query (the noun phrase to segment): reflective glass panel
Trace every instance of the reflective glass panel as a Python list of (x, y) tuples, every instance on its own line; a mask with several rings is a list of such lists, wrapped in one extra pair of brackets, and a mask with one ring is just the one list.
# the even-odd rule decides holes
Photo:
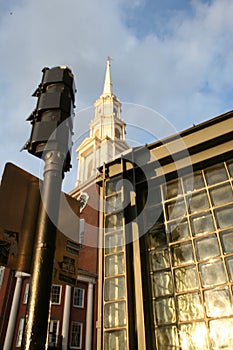
[(188, 242), (189, 243), (184, 243), (175, 245), (171, 247), (172, 253), (172, 257), (173, 265), (175, 266), (179, 265), (183, 265), (194, 261), (192, 245)]
[(204, 291), (204, 295), (206, 308), (207, 316), (212, 317), (218, 317), (231, 315), (233, 312), (232, 304), (230, 295), (228, 287), (223, 288), (225, 289), (218, 289), (208, 290)]
[(189, 202), (189, 208), (191, 213), (193, 213), (204, 210), (205, 209), (209, 208), (209, 203), (207, 195), (208, 194), (204, 191), (198, 193), (197, 194), (193, 194)]
[(171, 323), (176, 321), (176, 315), (175, 308), (174, 299), (170, 297), (171, 298), (165, 298), (158, 300), (154, 302), (156, 319), (158, 324), (164, 324)]
[(112, 332), (105, 332), (104, 337), (104, 349), (107, 350), (119, 350), (126, 349), (126, 330), (122, 329), (124, 330), (110, 331)]
[(216, 210), (215, 212), (216, 218), (217, 216), (218, 226), (221, 228), (230, 227), (228, 226), (233, 226), (233, 207), (231, 206), (227, 206), (227, 207)]
[(123, 213), (121, 212), (119, 213), (118, 213), (106, 216), (105, 221), (105, 227), (106, 231), (111, 231), (117, 229), (121, 229), (123, 225)]
[(163, 223), (162, 225), (158, 225), (160, 227), (156, 227), (157, 225), (154, 228), (150, 230), (148, 234), (150, 245), (151, 248), (156, 248), (160, 246), (165, 245), (167, 242), (166, 232), (165, 231)]
[(149, 229), (158, 222), (158, 220), (161, 215), (163, 210), (161, 205), (157, 205), (152, 207), (148, 209), (147, 208), (146, 215), (145, 219), (146, 221), (147, 229)]
[(208, 339), (208, 332), (206, 326), (204, 322), (192, 322), (194, 323), (184, 324), (180, 326), (180, 333), (179, 331), (181, 342), (181, 349), (184, 350), (208, 350), (210, 349)]
[(167, 204), (167, 214), (168, 220), (172, 220), (177, 218), (179, 217), (183, 217), (186, 213), (186, 209), (184, 201), (173, 201)]
[(177, 269), (174, 270), (175, 277), (175, 281), (176, 291), (179, 292), (183, 292), (194, 289), (198, 288), (198, 280), (197, 276), (196, 267), (194, 266), (187, 266), (189, 267), (185, 267)]
[(199, 239), (195, 240), (195, 244), (197, 249), (197, 255), (199, 260), (202, 260), (207, 259), (211, 257), (219, 256), (220, 255), (220, 251), (218, 241), (215, 233), (214, 235), (210, 235), (202, 239)]
[(228, 271), (229, 279), (232, 283), (233, 281), (233, 256), (232, 256), (228, 258), (226, 258), (227, 269)]
[(170, 327), (161, 327), (156, 329), (156, 336), (159, 350), (176, 350), (180, 349), (178, 341), (178, 336), (176, 327), (172, 326)]
[(225, 253), (229, 253), (233, 252), (233, 231), (231, 230), (229, 231), (221, 232), (220, 236), (221, 238), (223, 248), (224, 252)]
[(150, 254), (150, 269), (153, 271), (164, 269), (170, 266), (169, 256), (168, 251), (168, 249), (160, 249), (162, 250), (151, 251)]
[(190, 237), (189, 229), (187, 221), (184, 221), (180, 223), (177, 223), (169, 225), (169, 229), (170, 233), (169, 238), (170, 236), (170, 241), (173, 242), (183, 240)]
[(108, 195), (114, 192), (118, 192), (122, 190), (123, 184), (122, 177), (120, 176), (118, 176), (106, 182), (106, 195)]
[(218, 349), (230, 350), (232, 349), (233, 339), (233, 330), (232, 332), (233, 326), (233, 319), (222, 319), (218, 320), (214, 320), (209, 322), (210, 330), (210, 335), (213, 348), (213, 350), (220, 350)]
[(172, 294), (173, 292), (173, 285), (172, 281), (171, 272), (170, 271), (167, 271), (163, 272), (155, 273), (151, 276), (152, 280), (153, 296), (155, 297), (159, 297), (165, 295)]
[(232, 178), (233, 176), (233, 162), (231, 161), (229, 161), (228, 164), (228, 169), (231, 176)]
[(113, 328), (121, 326), (124, 326), (126, 323), (126, 307), (125, 302), (113, 302), (115, 303), (110, 303), (105, 305), (104, 308), (104, 326), (107, 328)]
[(192, 228), (194, 236), (201, 234), (208, 233), (206, 232), (211, 232), (215, 230), (214, 225), (213, 219), (211, 214), (205, 214), (205, 215), (193, 217), (191, 219)]
[(202, 308), (201, 298), (199, 293), (191, 293), (189, 294), (179, 295), (177, 298), (178, 303), (179, 317), (179, 321), (188, 321), (194, 319), (194, 320), (203, 318), (204, 317), (203, 306)]
[(165, 191), (168, 191), (165, 194), (165, 198), (170, 199), (176, 197), (180, 195), (182, 195), (182, 190), (181, 186), (180, 181), (176, 179), (177, 180), (171, 181), (167, 184), (167, 187), (165, 187)]
[(210, 189), (210, 193), (213, 205), (219, 205), (233, 201), (233, 196), (232, 189), (229, 183), (221, 186), (213, 187), (215, 188)]
[(207, 181), (208, 184), (211, 185), (216, 183), (221, 182), (228, 179), (226, 171), (224, 164), (220, 164), (211, 167), (205, 170)]
[(184, 184), (185, 192), (188, 193), (193, 191), (194, 190), (204, 187), (204, 182), (203, 177), (201, 172), (197, 172), (192, 175), (190, 175), (184, 178)]
[(112, 252), (116, 252), (121, 250), (123, 249), (124, 239), (122, 231), (118, 232), (115, 232), (111, 234), (106, 235), (105, 238), (105, 253), (107, 254)]
[(226, 276), (222, 260), (218, 260), (217, 262), (211, 263), (200, 264), (199, 267), (201, 276), (202, 286), (207, 287), (221, 284), (226, 282)]
[(113, 212), (121, 209), (123, 204), (122, 200), (122, 196), (121, 193), (119, 193), (117, 194), (106, 198), (106, 212)]
[(115, 275), (124, 273), (124, 257), (123, 253), (118, 253), (120, 254), (116, 254), (108, 256), (105, 259), (105, 275), (108, 276), (113, 276)]
[(105, 301), (115, 300), (117, 299), (121, 299), (125, 297), (125, 278), (124, 276), (120, 276), (120, 277), (105, 279), (105, 291), (104, 295), (105, 297)]

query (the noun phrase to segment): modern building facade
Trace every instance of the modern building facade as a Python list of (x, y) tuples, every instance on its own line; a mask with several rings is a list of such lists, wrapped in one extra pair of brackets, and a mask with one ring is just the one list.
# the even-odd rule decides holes
[(99, 300), (98, 321), (102, 329), (98, 334), (98, 349), (110, 350), (123, 349), (154, 349), (158, 350), (177, 349), (187, 350), (200, 349), (233, 349), (233, 182), (233, 140), (233, 113), (232, 111), (165, 139), (128, 152), (112, 162), (104, 165), (99, 180), (104, 206), (102, 217), (102, 235), (100, 239), (99, 266)]

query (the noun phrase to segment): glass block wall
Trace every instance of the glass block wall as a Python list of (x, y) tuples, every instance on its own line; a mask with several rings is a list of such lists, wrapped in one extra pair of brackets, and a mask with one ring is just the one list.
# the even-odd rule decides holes
[[(178, 349), (187, 350), (201, 350), (233, 349), (233, 343), (233, 206), (233, 162), (225, 162), (194, 173), (193, 177), (188, 175), (159, 186), (156, 190), (160, 192), (162, 205), (164, 229), (157, 230), (151, 229), (148, 234), (148, 242), (149, 272), (151, 284), (155, 339), (156, 338), (156, 350)], [(156, 207), (159, 203), (155, 204), (148, 209), (146, 220), (150, 220)]]
[(106, 182), (105, 193), (105, 209), (104, 240), (105, 244), (104, 251), (104, 277), (103, 300), (103, 349), (110, 350), (117, 350), (128, 349), (128, 316), (126, 278), (126, 264), (125, 235), (124, 227), (123, 206), (124, 199), (123, 188), (120, 175)]

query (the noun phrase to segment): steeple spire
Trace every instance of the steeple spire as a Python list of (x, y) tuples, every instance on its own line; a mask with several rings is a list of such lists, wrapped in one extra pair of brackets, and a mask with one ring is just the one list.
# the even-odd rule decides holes
[(110, 63), (110, 59), (111, 60), (109, 56), (108, 56), (107, 60), (106, 73), (105, 78), (104, 87), (103, 91), (102, 96), (112, 96), (113, 92), (112, 94), (112, 85), (111, 78), (110, 65), (111, 67)]
[(107, 61), (105, 78), (103, 92), (101, 96), (94, 102), (95, 112), (95, 117), (90, 123), (90, 136), (83, 141), (77, 150), (79, 162), (78, 175), (78, 182), (81, 184), (86, 182), (96, 174), (96, 169), (105, 162), (109, 161), (129, 148), (129, 146), (125, 140), (125, 124), (121, 117), (121, 103), (117, 98), (112, 91), (112, 86), (110, 66), (110, 57), (108, 57)]

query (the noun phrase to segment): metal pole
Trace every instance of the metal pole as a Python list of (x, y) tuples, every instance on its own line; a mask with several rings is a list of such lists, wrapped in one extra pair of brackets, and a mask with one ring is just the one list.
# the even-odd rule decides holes
[(46, 151), (44, 159), (45, 163), (44, 170), (44, 181), (42, 191), (42, 199), (38, 217), (38, 222), (34, 248), (29, 296), (26, 313), (24, 331), (21, 350), (41, 350), (45, 349), (47, 334), (52, 280), (53, 264), (56, 240), (56, 226), (58, 218), (60, 194), (63, 174), (62, 169), (65, 155), (59, 151)]

